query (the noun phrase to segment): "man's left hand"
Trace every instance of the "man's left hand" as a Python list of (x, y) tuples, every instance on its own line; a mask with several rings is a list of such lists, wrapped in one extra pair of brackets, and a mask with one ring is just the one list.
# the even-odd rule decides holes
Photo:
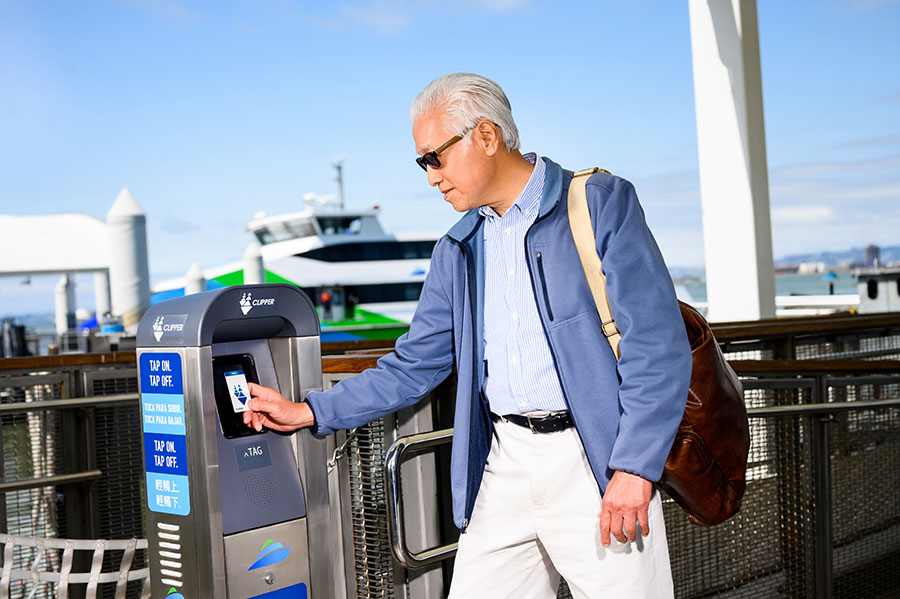
[(602, 501), (602, 507), (599, 515), (600, 523), (601, 542), (604, 547), (609, 547), (611, 533), (620, 543), (636, 540), (636, 522), (640, 527), (642, 536), (647, 536), (649, 532), (648, 510), (653, 488), (653, 483), (639, 476), (622, 471), (616, 471), (608, 485)]

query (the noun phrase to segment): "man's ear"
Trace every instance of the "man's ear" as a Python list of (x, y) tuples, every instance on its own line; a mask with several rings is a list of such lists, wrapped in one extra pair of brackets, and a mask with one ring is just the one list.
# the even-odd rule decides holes
[(486, 155), (491, 157), (497, 154), (502, 145), (502, 137), (498, 126), (491, 121), (483, 120), (478, 125), (473, 133), (473, 137), (475, 142), (482, 150)]

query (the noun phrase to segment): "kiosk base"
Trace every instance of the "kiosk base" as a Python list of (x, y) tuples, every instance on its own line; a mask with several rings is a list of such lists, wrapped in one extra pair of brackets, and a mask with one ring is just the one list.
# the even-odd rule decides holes
[[(306, 598), (309, 581), (307, 534), (306, 519), (300, 519), (287, 523), (283, 523), (226, 536), (224, 540), (227, 597), (258, 597)], [(268, 595), (273, 592), (294, 590), (289, 594)], [(288, 571), (291, 578), (279, 580)], [(282, 584), (289, 587), (278, 589)], [(279, 569), (272, 569), (278, 563)]]

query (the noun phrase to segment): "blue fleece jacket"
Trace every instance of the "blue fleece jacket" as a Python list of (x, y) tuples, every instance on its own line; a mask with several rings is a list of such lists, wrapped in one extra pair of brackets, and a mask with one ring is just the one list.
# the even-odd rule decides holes
[[(659, 479), (685, 407), (692, 365), (690, 349), (671, 281), (660, 252), (646, 224), (633, 186), (626, 180), (600, 172), (591, 176), (585, 189), (613, 315), (622, 334), (618, 364), (603, 333), (569, 228), (566, 198), (572, 174), (545, 157), (546, 167), (544, 190), (537, 219), (526, 234), (525, 249), (533, 292), (566, 400), (601, 492), (618, 469), (655, 481)], [(379, 359), (377, 367), (342, 381), (329, 391), (309, 394), (307, 398), (315, 417), (314, 434), (323, 435), (358, 426), (419, 401), (448, 376), (455, 364), (458, 376), (451, 469), (454, 522), (463, 532), (468, 525), (490, 447), (493, 428), (487, 404), (482, 395), (484, 351), (483, 321), (484, 285), (483, 217), (472, 209), (434, 246), (431, 264), (409, 332), (397, 340), (395, 351)]]

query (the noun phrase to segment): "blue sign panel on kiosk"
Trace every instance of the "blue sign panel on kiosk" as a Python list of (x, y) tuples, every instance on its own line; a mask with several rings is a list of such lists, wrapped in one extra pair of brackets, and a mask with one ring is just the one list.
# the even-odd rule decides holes
[(143, 424), (148, 508), (154, 512), (184, 516), (190, 514), (189, 484), (187, 464), (186, 435), (181, 355), (174, 353), (145, 353), (140, 356), (139, 370), (141, 377), (141, 408)]

